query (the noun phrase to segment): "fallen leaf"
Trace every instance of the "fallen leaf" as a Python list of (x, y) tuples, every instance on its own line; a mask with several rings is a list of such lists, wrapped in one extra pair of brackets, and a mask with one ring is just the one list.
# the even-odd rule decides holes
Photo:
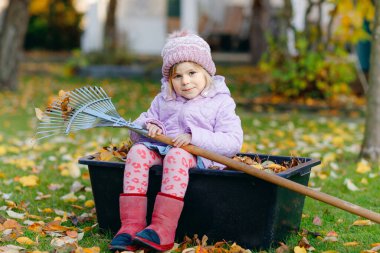
[(6, 211), (8, 215), (12, 218), (19, 219), (23, 219), (25, 218), (25, 214), (21, 213), (17, 213), (11, 210), (8, 210)]
[(93, 200), (92, 200), (87, 200), (84, 205), (86, 206), (84, 207), (91, 208), (95, 206), (95, 204)]
[(43, 217), (31, 214), (27, 214), (27, 216), (26, 214), (27, 218), (37, 220), (42, 220), (43, 218)]
[(60, 198), (61, 199), (65, 202), (72, 202), (72, 203), (77, 201), (78, 199), (73, 192), (71, 192), (65, 195)]
[(296, 246), (294, 248), (294, 253), (307, 253), (306, 249), (304, 247)]
[(367, 173), (371, 171), (371, 168), (369, 164), (366, 160), (363, 159), (358, 162), (356, 172), (362, 174)]
[(60, 189), (65, 185), (61, 184), (51, 183), (48, 187), (49, 190), (55, 191)]
[(78, 232), (76, 231), (68, 230), (67, 232), (66, 230), (66, 235), (72, 238), (77, 238), (78, 236)]
[(37, 192), (37, 196), (38, 195), (35, 199), (36, 200), (41, 200), (46, 199), (51, 197), (51, 194), (44, 194), (40, 192)]
[(327, 236), (323, 238), (323, 242), (337, 242), (338, 240), (338, 238), (334, 236)]
[(36, 244), (34, 241), (27, 237), (20, 237), (16, 239), (17, 242), (24, 245), (32, 245)]
[(3, 227), (6, 229), (14, 229), (22, 231), (21, 230), (21, 226), (17, 221), (10, 219), (6, 220), (3, 224)]
[(39, 178), (35, 175), (31, 175), (27, 176), (24, 176), (19, 178), (19, 182), (23, 185), (21, 186), (28, 187), (32, 187), (37, 185), (38, 183)]
[(28, 226), (28, 229), (35, 232), (42, 232), (43, 228), (43, 225), (39, 223), (36, 222)]
[(65, 237), (55, 238), (53, 238), (50, 244), (54, 247), (58, 248), (69, 247), (67, 248), (75, 247), (76, 240), (67, 236), (63, 236)]
[(346, 186), (350, 191), (357, 191), (361, 190), (350, 180), (352, 179), (346, 179), (345, 178), (344, 183)]
[(323, 225), (322, 224), (322, 221), (320, 217), (316, 216), (315, 216), (313, 220), (313, 224), (319, 226)]
[(352, 242), (347, 242), (342, 245), (346, 246), (357, 246), (360, 244), (358, 242), (354, 241)]
[[(83, 248), (79, 247), (73, 252), (76, 253), (99, 253), (100, 251), (100, 247), (99, 247)], [(122, 251), (125, 252), (129, 252), (127, 251)]]
[(298, 246), (302, 247), (303, 248), (307, 249), (307, 251), (313, 251), (316, 249), (313, 246), (312, 247), (306, 237), (302, 237), (300, 241), (298, 242)]
[(68, 227), (62, 226), (60, 225), (60, 221), (54, 221), (47, 223), (43, 228), (44, 231), (57, 232), (64, 232), (70, 230), (70, 228)]
[(334, 231), (330, 231), (325, 235), (327, 236), (331, 236), (338, 237), (339, 236), (338, 233), (337, 233)]
[(45, 208), (40, 212), (47, 213), (53, 213), (54, 212), (53, 209), (49, 208)]
[(74, 193), (78, 192), (79, 191), (84, 189), (86, 187), (83, 184), (78, 181), (74, 181), (70, 188), (70, 191)]
[(354, 226), (369, 226), (375, 224), (369, 220), (357, 220), (351, 225)]
[(289, 247), (285, 244), (281, 242), (279, 243), (280, 245), (280, 247), (276, 248), (275, 252), (278, 253), (290, 253), (290, 251)]
[(25, 249), (25, 248), (14, 245), (7, 245), (5, 246), (0, 246), (0, 252), (13, 253), (19, 253), (24, 251)]

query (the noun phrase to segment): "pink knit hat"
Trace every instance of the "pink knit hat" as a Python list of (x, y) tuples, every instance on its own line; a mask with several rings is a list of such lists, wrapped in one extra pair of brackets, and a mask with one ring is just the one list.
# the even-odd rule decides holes
[(216, 69), (215, 65), (212, 59), (210, 47), (206, 41), (197, 35), (190, 33), (187, 31), (177, 31), (170, 34), (165, 45), (162, 50), (161, 55), (163, 59), (162, 73), (164, 78), (168, 80), (169, 78), (169, 71), (172, 66), (178, 63), (183, 62), (189, 61), (194, 62), (198, 64), (204, 68), (211, 76), (215, 76)]

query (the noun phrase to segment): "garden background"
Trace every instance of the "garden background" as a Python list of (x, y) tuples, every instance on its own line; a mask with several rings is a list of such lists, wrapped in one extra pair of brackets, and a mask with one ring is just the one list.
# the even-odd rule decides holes
[[(133, 119), (148, 108), (152, 99), (159, 91), (160, 57), (138, 55), (105, 39), (103, 50), (85, 53), (80, 50), (81, 20), (82, 14), (76, 10), (74, 2), (61, 0), (32, 1), (14, 0), (27, 10), (25, 36), (20, 36), (21, 43), (13, 57), (2, 61), (0, 69), (0, 106), (0, 252), (105, 252), (112, 235), (100, 233), (96, 219), (96, 214), (87, 167), (78, 165), (78, 158), (106, 150), (102, 147), (119, 147), (128, 142), (128, 131), (124, 129), (99, 128), (37, 142), (34, 138), (38, 121), (35, 108), (44, 109), (58, 94), (60, 90), (70, 90), (87, 85), (99, 85), (107, 91), (122, 117)], [(380, 190), (378, 182), (380, 174), (378, 158), (362, 151), (366, 144), (365, 137), (370, 131), (379, 132), (369, 123), (378, 117), (370, 112), (369, 94), (378, 95), (371, 87), (380, 86), (374, 58), (358, 54), (372, 42), (371, 31), (376, 31), (375, 8), (379, 1), (338, 0), (329, 2), (333, 7), (329, 13), (332, 21), (326, 28), (313, 19), (307, 19), (308, 15), (327, 1), (307, 1), (310, 8), (305, 14), (305, 30), (296, 31), (290, 21), (292, 7), (287, 0), (276, 12), (268, 2), (255, 0), (252, 5), (253, 14), (250, 18), (252, 31), (241, 46), (225, 48), (221, 42), (209, 41), (215, 50), (217, 73), (224, 76), (238, 105), (237, 112), (242, 119), (244, 134), (243, 152), (318, 158), (322, 164), (312, 169), (309, 187), (351, 202), (376, 212), (380, 212), (378, 197)], [(299, 231), (290, 234), (285, 241), (273, 243), (272, 248), (260, 252), (378, 252), (380, 244), (380, 225), (306, 197)], [(288, 29), (293, 29), (296, 54), (288, 51), (286, 33), (263, 33), (259, 39), (257, 30), (264, 25), (261, 20), (281, 19)], [(135, 66), (139, 68), (121, 77), (94, 76), (91, 71), (100, 66), (111, 72), (121, 66)], [(0, 33), (0, 59), (5, 56), (7, 23), (13, 19), (3, 15)], [(112, 39), (112, 18), (104, 24), (109, 26), (104, 36)], [(9, 66), (16, 66), (15, 74), (10, 79), (4, 71)], [(226, 250), (240, 252), (245, 250), (231, 246), (233, 242), (229, 242)], [(196, 252), (208, 250), (194, 240)], [(117, 9), (117, 1), (110, 0), (110, 5)], [(108, 17), (112, 17), (112, 8), (107, 8)], [(118, 159), (107, 155), (104, 159)]]

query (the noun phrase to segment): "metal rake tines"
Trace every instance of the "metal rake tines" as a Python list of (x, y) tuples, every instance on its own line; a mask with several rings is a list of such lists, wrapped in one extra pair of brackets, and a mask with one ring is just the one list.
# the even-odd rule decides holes
[(102, 126), (115, 126), (119, 127), (128, 125), (130, 122), (125, 121), (117, 112), (110, 98), (102, 88), (98, 87), (82, 87), (66, 93), (65, 96), (61, 97), (46, 109), (44, 114), (37, 129), (37, 140), (60, 134), (69, 134), (70, 132)]

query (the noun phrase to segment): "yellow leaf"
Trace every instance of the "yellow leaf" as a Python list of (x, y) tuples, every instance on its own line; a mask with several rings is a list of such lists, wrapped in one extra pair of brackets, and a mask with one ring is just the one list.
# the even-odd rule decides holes
[(32, 187), (37, 185), (38, 183), (39, 178), (35, 175), (28, 175), (30, 176), (25, 176), (20, 178), (19, 181), (24, 187)]
[(98, 253), (100, 252), (100, 248), (99, 247), (83, 248), (80, 247), (76, 249), (75, 252), (76, 253)]
[(303, 247), (298, 246), (294, 247), (294, 253), (307, 253), (306, 249)]
[(344, 143), (344, 139), (340, 136), (335, 136), (334, 138), (333, 136), (332, 143), (335, 147), (343, 147)]
[(334, 153), (327, 153), (327, 154), (323, 156), (322, 161), (323, 165), (326, 165), (332, 162), (336, 161), (336, 154)]
[(13, 208), (17, 206), (15, 202), (8, 200), (5, 201), (5, 202), (7, 206)]
[(86, 205), (84, 206), (90, 208), (94, 207), (95, 204), (93, 200), (87, 200), (84, 205)]
[(39, 108), (35, 108), (35, 113), (38, 120), (42, 121), (47, 122), (49, 121), (49, 117), (40, 109)]
[(30, 245), (34, 245), (36, 243), (27, 237), (20, 237), (15, 240), (20, 244)]
[(352, 242), (347, 242), (342, 245), (346, 246), (357, 246), (360, 244), (358, 242), (354, 241)]
[(69, 169), (64, 169), (61, 171), (61, 175), (64, 176), (70, 176), (70, 172)]
[(369, 226), (375, 224), (369, 220), (357, 220), (351, 225), (356, 226)]
[(368, 180), (366, 178), (362, 178), (360, 182), (360, 183), (368, 185), (366, 184), (368, 184)]
[(102, 149), (99, 154), (99, 160), (102, 161), (108, 161), (112, 159), (114, 157), (112, 152), (110, 152), (107, 150)]
[(54, 212), (53, 209), (49, 208), (45, 208), (41, 211), (44, 213), (53, 213)]
[(369, 164), (366, 160), (362, 159), (359, 163), (358, 161), (356, 172), (362, 174), (366, 173), (372, 170), (371, 169), (371, 168)]
[(0, 146), (0, 156), (2, 156), (6, 154), (7, 152), (6, 148), (4, 146)]

